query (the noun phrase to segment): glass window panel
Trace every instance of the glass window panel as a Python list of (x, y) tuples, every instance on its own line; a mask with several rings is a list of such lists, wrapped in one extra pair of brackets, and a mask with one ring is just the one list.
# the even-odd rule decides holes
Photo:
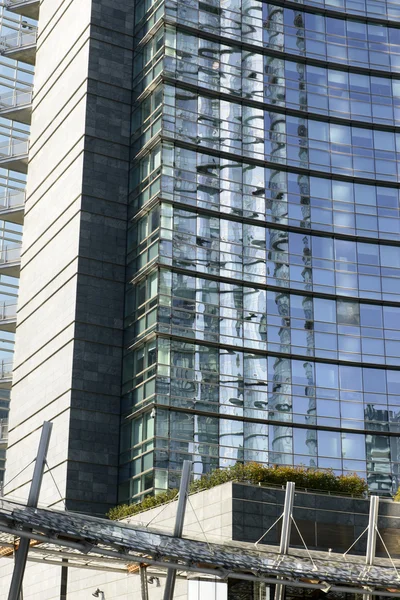
[(350, 367), (341, 365), (339, 368), (340, 385), (340, 389), (353, 390), (363, 390), (362, 379), (362, 369), (355, 367)]
[(336, 322), (336, 304), (334, 300), (330, 300), (319, 298), (314, 298), (314, 321), (328, 322), (332, 323)]
[(386, 370), (387, 384), (387, 389), (389, 394), (398, 394), (400, 398), (400, 371), (398, 371), (388, 370), (387, 372)]
[(387, 151), (395, 151), (395, 145), (394, 134), (377, 130), (374, 130), (374, 145), (375, 149)]
[(361, 460), (365, 459), (366, 448), (365, 447), (365, 438), (363, 435), (346, 433), (342, 433), (342, 445), (343, 457), (349, 459)]
[(341, 444), (340, 433), (327, 431), (319, 431), (317, 436), (318, 440), (318, 455), (321, 456), (337, 458), (341, 458)]
[(318, 387), (329, 388), (338, 388), (338, 365), (328, 364), (321, 364), (317, 363), (315, 366), (316, 370), (316, 383)]
[(356, 325), (360, 325), (360, 304), (356, 301), (347, 301), (337, 300), (337, 314), (338, 324)]
[(379, 328), (383, 327), (383, 320), (382, 307), (373, 305), (361, 304), (360, 306), (361, 326), (375, 327)]
[(386, 393), (386, 374), (385, 370), (376, 369), (370, 368), (363, 368), (363, 372), (364, 392), (370, 392)]
[(381, 265), (384, 267), (389, 267), (400, 268), (400, 248), (391, 246), (383, 246), (383, 244), (380, 248)]

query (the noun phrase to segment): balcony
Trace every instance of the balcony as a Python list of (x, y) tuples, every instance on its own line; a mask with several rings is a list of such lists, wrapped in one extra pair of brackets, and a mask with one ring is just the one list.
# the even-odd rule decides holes
[(7, 93), (0, 95), (0, 116), (22, 123), (29, 125), (31, 123), (32, 107), (32, 102), (33, 94), (32, 90), (14, 90)]
[(22, 139), (10, 138), (8, 141), (0, 143), (0, 167), (26, 174), (28, 169), (28, 163), (29, 139)]
[(0, 361), (0, 389), (10, 389), (12, 381), (12, 377), (13, 365), (12, 361), (8, 360), (3, 360)]
[(4, 194), (0, 195), (0, 220), (2, 220), (22, 225), (24, 216), (25, 194), (25, 190), (7, 190)]
[(16, 32), (0, 38), (0, 54), (15, 60), (21, 61), (31, 65), (35, 65), (36, 55), (37, 29), (27, 25), (26, 27)]
[(5, 0), (5, 5), (8, 10), (16, 14), (22, 15), (26, 17), (38, 20), (39, 14), (40, 0)]
[(5, 275), (13, 277), (18, 277), (20, 272), (21, 246), (20, 245), (15, 247), (7, 247), (0, 251), (0, 275)]
[(16, 329), (17, 309), (17, 304), (7, 304), (4, 302), (0, 304), (0, 331), (10, 332), (14, 333)]

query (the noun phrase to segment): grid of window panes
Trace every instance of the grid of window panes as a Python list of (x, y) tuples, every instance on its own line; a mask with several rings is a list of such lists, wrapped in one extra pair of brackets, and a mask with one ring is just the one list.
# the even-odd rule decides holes
[(311, 0), (302, 0), (299, 2), (312, 7), (323, 7), (331, 10), (335, 10), (349, 14), (354, 14), (362, 16), (366, 15), (375, 18), (390, 19), (388, 20), (398, 21), (400, 17), (400, 8), (396, 0)]
[[(0, 378), (7, 377), (8, 383), (2, 382), (0, 393), (0, 460), (0, 488), (3, 480), (6, 458), (6, 428), (5, 423), (8, 418), (10, 393), (9, 386), (9, 378), (12, 368), (14, 345), (14, 335), (7, 326), (4, 330), (2, 325), (9, 317), (14, 315), (18, 292), (18, 278), (0, 273)], [(10, 206), (21, 206), (24, 202), (25, 194), (26, 176), (19, 172), (9, 170), (0, 166), (0, 263), (19, 258), (22, 239), (22, 225), (1, 218), (1, 211)], [(34, 69), (31, 65), (0, 55), (0, 110), (11, 108), (16, 98), (30, 98), (32, 92)], [(29, 138), (29, 126), (16, 120), (12, 121), (0, 114), (0, 159), (9, 152), (10, 142), (16, 147), (15, 142), (26, 142)], [(10, 39), (19, 32), (28, 31), (37, 24), (30, 19), (8, 12), (5, 7), (0, 7), (0, 37), (6, 37)]]
[(122, 404), (120, 501), (129, 502), (178, 484), (182, 460), (192, 459), (196, 476), (243, 461), (331, 468), (337, 473), (358, 472), (377, 493), (391, 493), (399, 484), (400, 362), (400, 133), (400, 35), (394, 3), (357, 0), (308, 1), (294, 10), (280, 3), (240, 0), (187, 1), (137, 2), (135, 32), (137, 44), (133, 77), (136, 93), (132, 111), (131, 145), (130, 222), (128, 229), (125, 357)]

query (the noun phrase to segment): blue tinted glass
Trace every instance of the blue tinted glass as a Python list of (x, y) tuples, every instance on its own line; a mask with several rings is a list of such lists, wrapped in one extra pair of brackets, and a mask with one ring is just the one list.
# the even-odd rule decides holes
[(363, 368), (363, 374), (364, 392), (377, 392), (386, 393), (386, 374), (385, 370), (382, 370), (370, 368)]
[(341, 365), (339, 368), (340, 385), (340, 389), (355, 390), (362, 390), (362, 369), (355, 367), (349, 367)]
[(316, 383), (318, 387), (334, 388), (338, 388), (338, 365), (320, 364), (316, 363)]

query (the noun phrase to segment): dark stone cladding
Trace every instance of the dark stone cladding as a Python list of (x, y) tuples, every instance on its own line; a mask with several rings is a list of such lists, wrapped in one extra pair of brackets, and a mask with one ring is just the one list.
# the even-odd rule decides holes
[[(293, 517), (307, 546), (311, 549), (327, 551), (331, 548), (333, 552), (346, 552), (367, 527), (370, 502), (366, 499), (324, 494), (312, 492), (296, 491), (294, 503)], [(256, 542), (273, 524), (282, 513), (285, 493), (284, 489), (272, 488), (232, 483), (232, 539), (237, 541)], [(392, 557), (400, 557), (400, 538), (398, 534), (400, 527), (400, 503), (382, 499), (379, 506), (378, 529)], [(280, 534), (280, 521), (265, 537), (261, 543), (273, 545), (279, 544)], [(367, 537), (364, 533), (351, 552), (357, 554), (365, 554)], [(294, 547), (304, 547), (296, 528), (292, 525), (290, 545)], [(377, 556), (383, 557), (387, 556), (381, 541), (378, 536), (377, 545)]]
[(66, 495), (66, 506), (69, 510), (102, 515), (117, 502), (120, 401), (120, 386), (122, 361), (127, 209), (128, 197), (130, 126), (133, 48), (133, 3), (125, 0), (92, 0), (84, 159), (77, 287), (74, 356), (72, 379), (71, 408)]

